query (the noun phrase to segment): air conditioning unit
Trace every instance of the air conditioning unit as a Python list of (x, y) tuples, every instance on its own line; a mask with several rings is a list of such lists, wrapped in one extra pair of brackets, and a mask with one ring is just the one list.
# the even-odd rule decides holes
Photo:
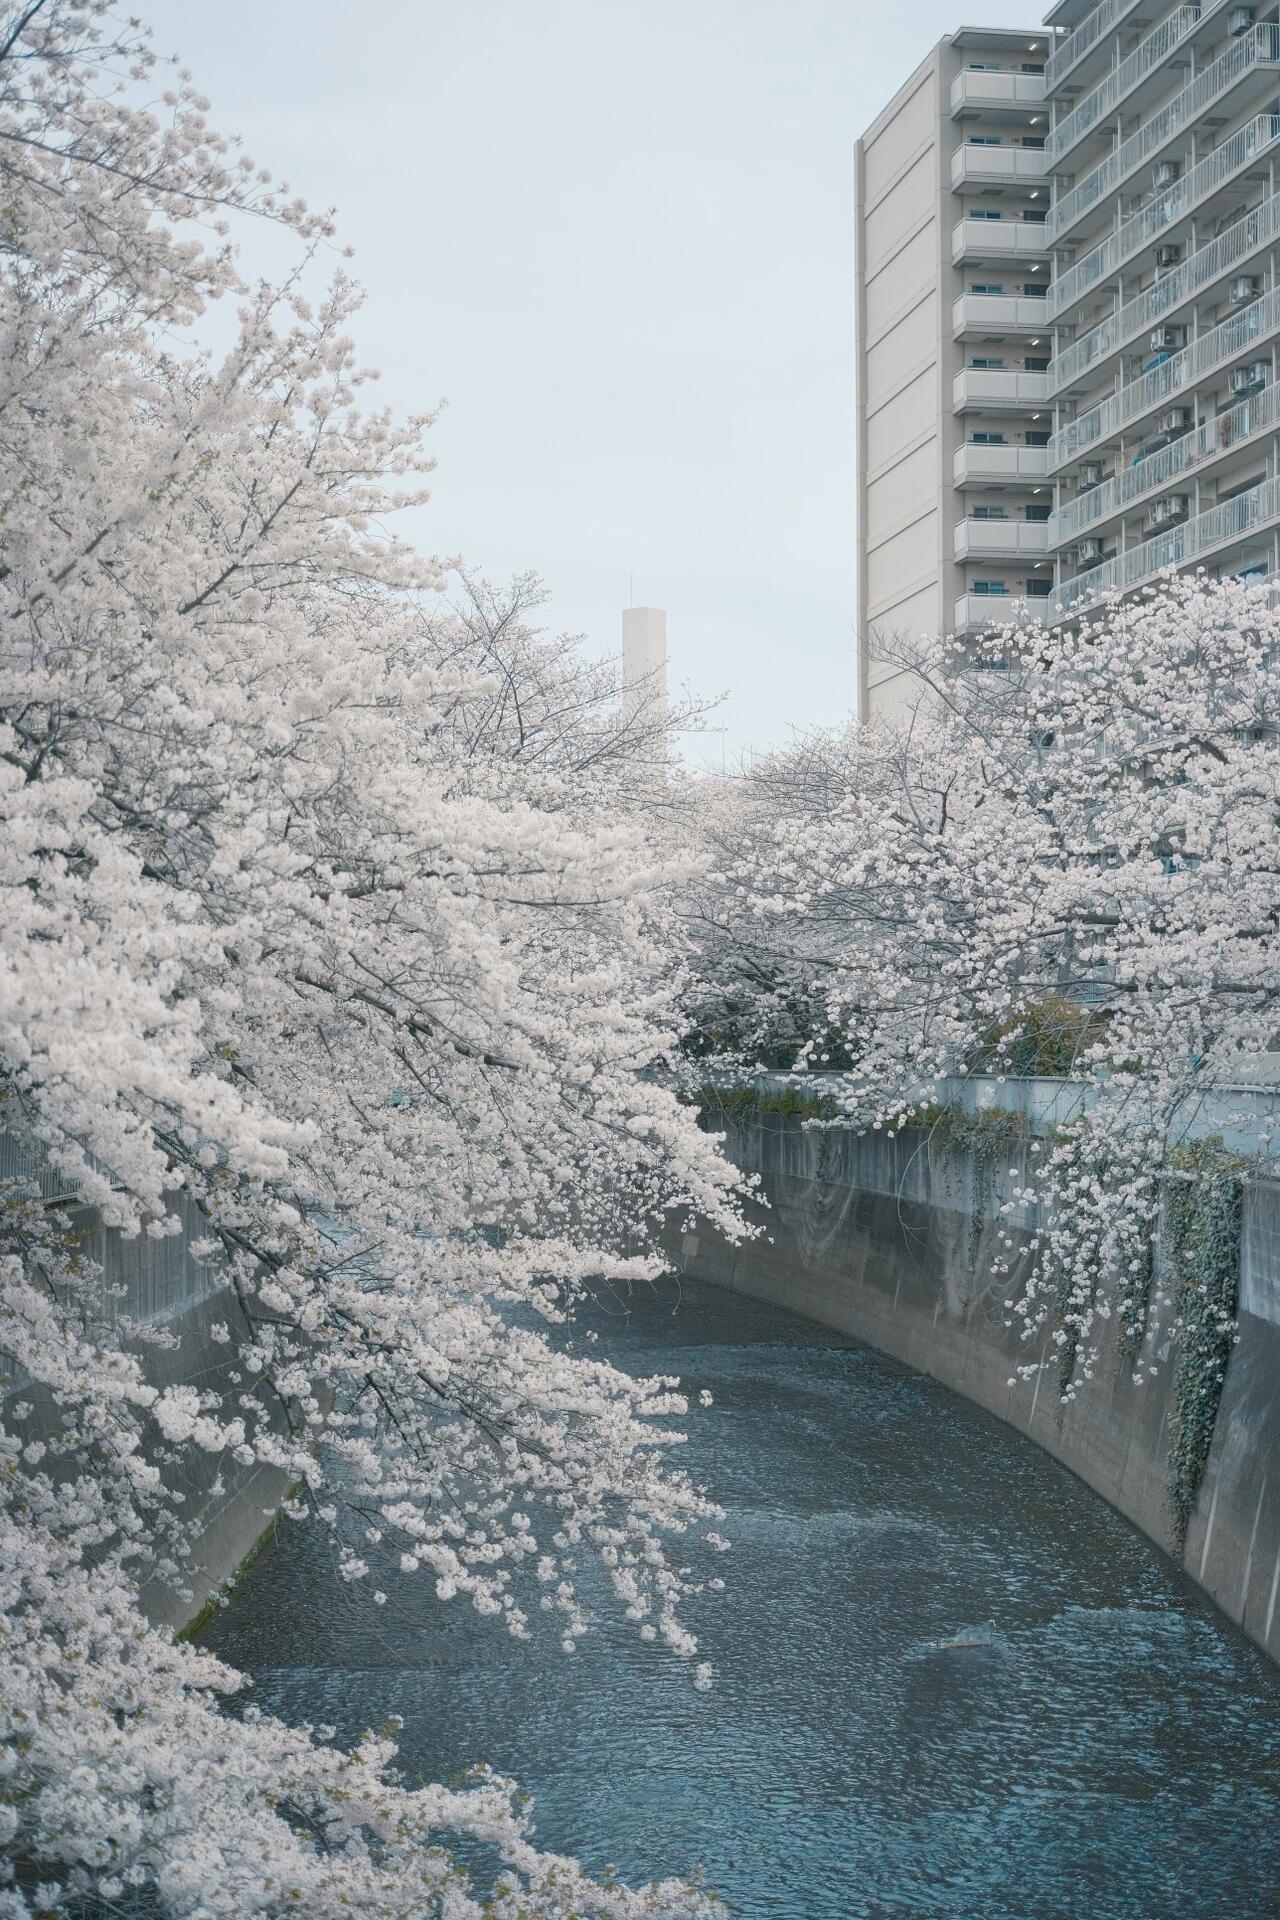
[(1079, 477), (1079, 485), (1081, 489), (1088, 489), (1101, 484), (1103, 476), (1103, 470), (1101, 462), (1086, 462), (1081, 465)]
[(1079, 562), (1083, 565), (1091, 565), (1100, 562), (1103, 557), (1103, 545), (1101, 539), (1094, 537), (1087, 537), (1079, 541), (1077, 550)]
[(1189, 512), (1189, 496), (1178, 494), (1156, 501), (1151, 508), (1148, 523), (1149, 529), (1155, 531), (1184, 520)]
[(1257, 297), (1260, 285), (1259, 280), (1254, 275), (1238, 275), (1230, 282), (1229, 297), (1232, 304), (1243, 304)]
[(1191, 419), (1189, 408), (1179, 406), (1169, 409), (1160, 417), (1159, 432), (1165, 435), (1171, 435), (1181, 433), (1189, 427)]
[(1238, 36), (1247, 32), (1254, 23), (1254, 8), (1245, 6), (1236, 6), (1230, 11), (1227, 22), (1229, 35)]
[(1168, 243), (1156, 248), (1156, 261), (1157, 267), (1166, 269), (1178, 265), (1182, 258), (1182, 248), (1179, 244)]
[(1232, 369), (1229, 382), (1230, 390), (1234, 395), (1245, 395), (1256, 391), (1266, 385), (1270, 369), (1267, 361), (1256, 361), (1245, 366)]
[(1181, 345), (1181, 330), (1172, 326), (1161, 326), (1152, 330), (1150, 337), (1150, 346), (1152, 351), (1171, 351)]
[(1181, 175), (1181, 163), (1170, 159), (1159, 161), (1153, 170), (1154, 185), (1157, 190), (1164, 190), (1174, 185)]

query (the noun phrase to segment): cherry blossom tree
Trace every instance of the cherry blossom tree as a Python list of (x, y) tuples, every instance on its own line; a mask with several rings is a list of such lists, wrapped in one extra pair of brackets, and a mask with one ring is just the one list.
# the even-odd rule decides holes
[(1269, 588), (1202, 578), (1170, 579), (1129, 604), (1109, 604), (1074, 629), (994, 631), (982, 644), (897, 645), (893, 662), (918, 688), (903, 723), (811, 738), (761, 768), (741, 808), (735, 859), (722, 859), (723, 884), (704, 883), (695, 921), (709, 957), (701, 972), (723, 975), (726, 951), (812, 1009), (799, 1065), (846, 1069), (821, 1085), (846, 1124), (894, 1132), (948, 1098), (957, 1076), (1049, 1071), (1078, 1084), (1078, 1119), (1030, 1146), (1032, 1170), (1017, 1196), (1040, 1202), (1043, 1226), (1027, 1248), (1005, 1239), (1012, 1292), (1030, 1333), (1052, 1322), (1066, 1396), (1096, 1364), (1099, 1321), (1121, 1315), (1136, 1347), (1151, 1308), (1151, 1235), (1171, 1180), (1187, 1180), (1186, 1146), (1226, 1117), (1250, 1154), (1271, 1157), (1270, 1121), (1230, 1094), (1280, 1036), (1280, 755), (1280, 619)]
[[(534, 1850), (511, 1783), (487, 1777), (459, 1792), (403, 1786), (388, 1733), (342, 1753), (319, 1732), (221, 1708), (240, 1676), (150, 1626), (137, 1604), (143, 1578), (190, 1592), (191, 1533), (170, 1470), (189, 1452), (278, 1468), (296, 1487), (290, 1511), (331, 1529), (348, 1580), (390, 1563), (525, 1638), (545, 1624), (570, 1650), (589, 1623), (574, 1567), (589, 1557), (641, 1635), (692, 1656), (681, 1607), (714, 1563), (716, 1509), (673, 1460), (684, 1403), (675, 1380), (631, 1380), (579, 1348), (567, 1326), (584, 1285), (645, 1280), (660, 1270), (656, 1233), (673, 1207), (737, 1231), (735, 1178), (660, 1071), (677, 1035), (683, 942), (675, 897), (698, 867), (646, 813), (611, 675), (533, 629), (531, 582), (501, 593), (467, 577), (452, 608), (440, 599), (445, 570), (387, 531), (392, 511), (421, 501), (425, 428), (371, 406), (350, 333), (359, 295), (341, 272), (314, 294), (333, 230), (212, 130), (188, 76), (165, 77), (137, 24), (120, 25), (101, 0), (30, 0), (0, 38), (0, 146), (7, 190), (0, 239), (0, 911), (0, 1077), (5, 1131), (33, 1149), (45, 1174), (4, 1189), (0, 1345), (9, 1375), (0, 1414), (0, 1822), (10, 1863), (0, 1913), (337, 1914), (464, 1916), (482, 1911), (446, 1845), (459, 1834), (495, 1848), (503, 1870), (485, 1913), (672, 1915), (711, 1911), (698, 1891), (668, 1883), (635, 1895)], [(147, 1353), (165, 1335), (116, 1312), (81, 1241), (84, 1212), (121, 1234), (166, 1237), (198, 1217), (196, 1251), (225, 1281), (229, 1389), (152, 1384)], [(297, 268), (277, 286), (241, 284), (232, 228), (272, 220), (298, 247)], [(215, 355), (200, 329), (214, 302), (238, 303), (233, 344)]]

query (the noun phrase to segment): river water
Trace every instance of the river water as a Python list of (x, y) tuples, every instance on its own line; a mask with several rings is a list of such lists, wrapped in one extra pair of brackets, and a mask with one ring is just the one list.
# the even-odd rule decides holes
[[(1038, 1450), (936, 1385), (797, 1317), (704, 1287), (593, 1309), (603, 1351), (631, 1371), (677, 1372), (716, 1401), (690, 1415), (686, 1462), (728, 1508), (727, 1592), (701, 1599), (691, 1622), (719, 1676), (712, 1692), (693, 1690), (689, 1669), (607, 1622), (570, 1659), (554, 1642), (522, 1648), (458, 1603), (442, 1608), (422, 1581), (398, 1580), (381, 1611), (340, 1583), (324, 1543), (306, 1529), (283, 1528), (205, 1642), (254, 1674), (258, 1704), (291, 1720), (330, 1722), (346, 1737), (399, 1712), (407, 1771), (444, 1779), (485, 1758), (534, 1793), (539, 1840), (637, 1881), (701, 1865), (740, 1915), (775, 1920), (1257, 1920), (1280, 1913), (1280, 1676), (1124, 1522)], [(980, 1645), (941, 1646), (969, 1628)]]

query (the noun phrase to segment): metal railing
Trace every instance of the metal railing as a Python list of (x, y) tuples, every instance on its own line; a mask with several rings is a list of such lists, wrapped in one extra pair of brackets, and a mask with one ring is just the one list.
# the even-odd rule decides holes
[(1046, 258), (1049, 251), (1042, 222), (999, 218), (964, 217), (952, 229), (952, 258), (955, 263), (966, 254)]
[(965, 294), (957, 298), (952, 307), (953, 333), (970, 327), (987, 332), (1007, 330), (1014, 331), (1042, 331), (1047, 337), (1049, 330), (1045, 299), (1033, 296)]
[(1050, 369), (1051, 390), (1057, 392), (1077, 378), (1094, 362), (1154, 325), (1163, 315), (1280, 237), (1280, 194), (1267, 199), (1176, 268), (1157, 278), (1146, 290), (1057, 356)]
[(1047, 406), (1047, 377), (1046, 373), (1004, 369), (964, 368), (956, 375), (953, 382), (953, 405), (957, 409), (979, 404), (1032, 405)]
[(969, 594), (960, 597), (954, 604), (955, 632), (960, 633), (981, 631), (989, 628), (1043, 623), (1051, 603), (1047, 595), (1044, 599), (1024, 599), (1015, 595), (985, 595)]
[(1116, 473), (1110, 480), (1077, 496), (1050, 518), (1050, 544), (1057, 547), (1075, 538), (1087, 528), (1162, 490), (1219, 454), (1246, 443), (1280, 424), (1280, 384), (1274, 383), (1164, 447)]
[(953, 553), (956, 560), (960, 562), (971, 555), (1017, 558), (1044, 558), (1048, 551), (1049, 523), (1014, 520), (991, 520), (969, 516), (953, 528)]
[(953, 188), (959, 188), (966, 179), (983, 180), (1028, 180), (1041, 181), (1045, 178), (1044, 149), (1015, 146), (966, 143), (956, 149), (952, 156), (951, 175)]
[(1054, 165), (1158, 66), (1195, 27), (1202, 13), (1200, 5), (1187, 5), (1179, 8), (1158, 26), (1088, 94), (1049, 134), (1046, 147), (1047, 164)]
[(1102, 242), (1051, 283), (1048, 297), (1049, 311), (1057, 317), (1098, 282), (1116, 272), (1127, 258), (1143, 249), (1198, 204), (1280, 143), (1280, 114), (1260, 114), (1225, 139), (1214, 151), (1120, 226)]
[(1280, 65), (1280, 27), (1273, 24), (1257, 25), (1236, 40), (1171, 101), (1050, 208), (1047, 225), (1050, 240), (1056, 242), (1093, 205), (1129, 177), (1173, 137), (1203, 117), (1222, 94), (1234, 86), (1250, 66)]
[(953, 80), (950, 97), (951, 109), (954, 114), (966, 106), (987, 107), (1038, 105), (1045, 101), (1045, 85), (1044, 76), (973, 68), (964, 70)]
[(953, 459), (953, 477), (955, 484), (1014, 481), (1045, 482), (1048, 472), (1048, 451), (1046, 447), (1009, 446), (991, 445), (969, 442), (958, 448)]
[(1101, 38), (1133, 11), (1139, 0), (1104, 0), (1076, 29), (1059, 41), (1046, 61), (1045, 79), (1048, 90), (1056, 87)]
[(1128, 591), (1150, 580), (1170, 567), (1184, 566), (1210, 552), (1280, 520), (1280, 476), (1263, 481), (1259, 485), (1172, 528), (1062, 585), (1055, 595), (1055, 611), (1067, 614), (1082, 604), (1114, 592)]

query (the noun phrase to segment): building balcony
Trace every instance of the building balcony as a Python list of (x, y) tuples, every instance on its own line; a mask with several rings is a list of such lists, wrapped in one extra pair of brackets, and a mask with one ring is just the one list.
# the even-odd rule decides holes
[[(1054, 169), (1060, 168), (1065, 156), (1124, 103), (1131, 109), (1137, 104), (1135, 97), (1197, 26), (1203, 10), (1199, 5), (1184, 5), (1165, 19), (1083, 99), (1048, 135), (1045, 164)], [(1222, 0), (1210, 0), (1210, 5), (1220, 5)]]
[(1242, 86), (1252, 74), (1260, 89), (1274, 84), (1276, 67), (1280, 65), (1280, 26), (1259, 24), (1238, 38), (1171, 101), (1050, 207), (1046, 235), (1054, 245), (1091, 212), (1101, 215), (1105, 201), (1144, 166), (1154, 161), (1166, 145), (1206, 118), (1227, 93)]
[(950, 98), (952, 116), (974, 113), (1024, 112), (1028, 109), (1044, 108), (1045, 100), (1045, 82), (1042, 74), (1029, 74), (966, 68), (953, 81)]
[(1173, 398), (1266, 341), (1280, 329), (1280, 287), (1263, 296), (1186, 347), (1169, 356), (1058, 431), (1050, 442), (1050, 471), (1055, 471), (1168, 403)]
[(995, 219), (967, 217), (957, 223), (952, 232), (952, 264), (960, 264), (963, 260), (1004, 259), (1037, 260), (1047, 265), (1048, 249), (1043, 222), (1001, 218)]
[(984, 188), (993, 185), (1040, 185), (1046, 180), (1043, 149), (1001, 144), (997, 146), (967, 142), (956, 149), (951, 160), (951, 182), (953, 190), (961, 191), (968, 187)]
[(1280, 238), (1280, 194), (1266, 200), (1177, 267), (1168, 272), (1057, 356), (1050, 369), (1051, 390), (1058, 394), (1080, 380), (1092, 368), (1092, 380), (1097, 381), (1104, 360), (1131, 347), (1145, 333), (1189, 303), (1218, 280), (1239, 271), (1252, 257)]
[(1228, 189), (1280, 143), (1280, 114), (1261, 114), (1234, 132), (1186, 175), (1176, 180), (1081, 259), (1051, 282), (1048, 301), (1050, 311), (1056, 320), (1124, 264), (1197, 209), (1204, 208), (1217, 192)]
[(1045, 484), (1048, 476), (1048, 451), (1047, 447), (1002, 446), (968, 443), (957, 449), (953, 462), (953, 479), (956, 486), (996, 486), (1008, 484)]
[(1048, 376), (1044, 373), (1010, 369), (964, 368), (955, 378), (953, 385), (953, 405), (956, 412), (978, 409), (1046, 408), (1048, 403)]
[(988, 520), (969, 517), (957, 524), (953, 531), (954, 558), (958, 563), (973, 558), (1044, 559), (1049, 550), (1048, 540), (1049, 528), (1047, 523), (1016, 520)]
[(1046, 62), (1045, 73), (1046, 92), (1051, 93), (1079, 68), (1091, 53), (1101, 53), (1106, 35), (1123, 24), (1124, 20), (1135, 11), (1141, 0), (1103, 0), (1076, 29), (1058, 40)]
[(1042, 625), (1052, 603), (1049, 598), (1028, 600), (1012, 594), (1000, 595), (966, 594), (957, 599), (954, 606), (954, 630), (957, 635), (976, 634), (995, 628)]
[(1048, 339), (1050, 330), (1044, 298), (1029, 296), (965, 294), (955, 300), (952, 310), (953, 338), (960, 339), (968, 335), (986, 336), (1010, 334), (1030, 334)]
[(1203, 470), (1280, 428), (1280, 384), (1272, 384), (1155, 452), (1119, 470), (1112, 478), (1081, 493), (1050, 518), (1049, 547), (1058, 549)]
[(1183, 568), (1280, 524), (1280, 478), (1272, 478), (1225, 502), (1187, 520), (1061, 585), (1055, 597), (1061, 614), (1075, 613), (1109, 594), (1128, 592), (1152, 581), (1168, 568)]

